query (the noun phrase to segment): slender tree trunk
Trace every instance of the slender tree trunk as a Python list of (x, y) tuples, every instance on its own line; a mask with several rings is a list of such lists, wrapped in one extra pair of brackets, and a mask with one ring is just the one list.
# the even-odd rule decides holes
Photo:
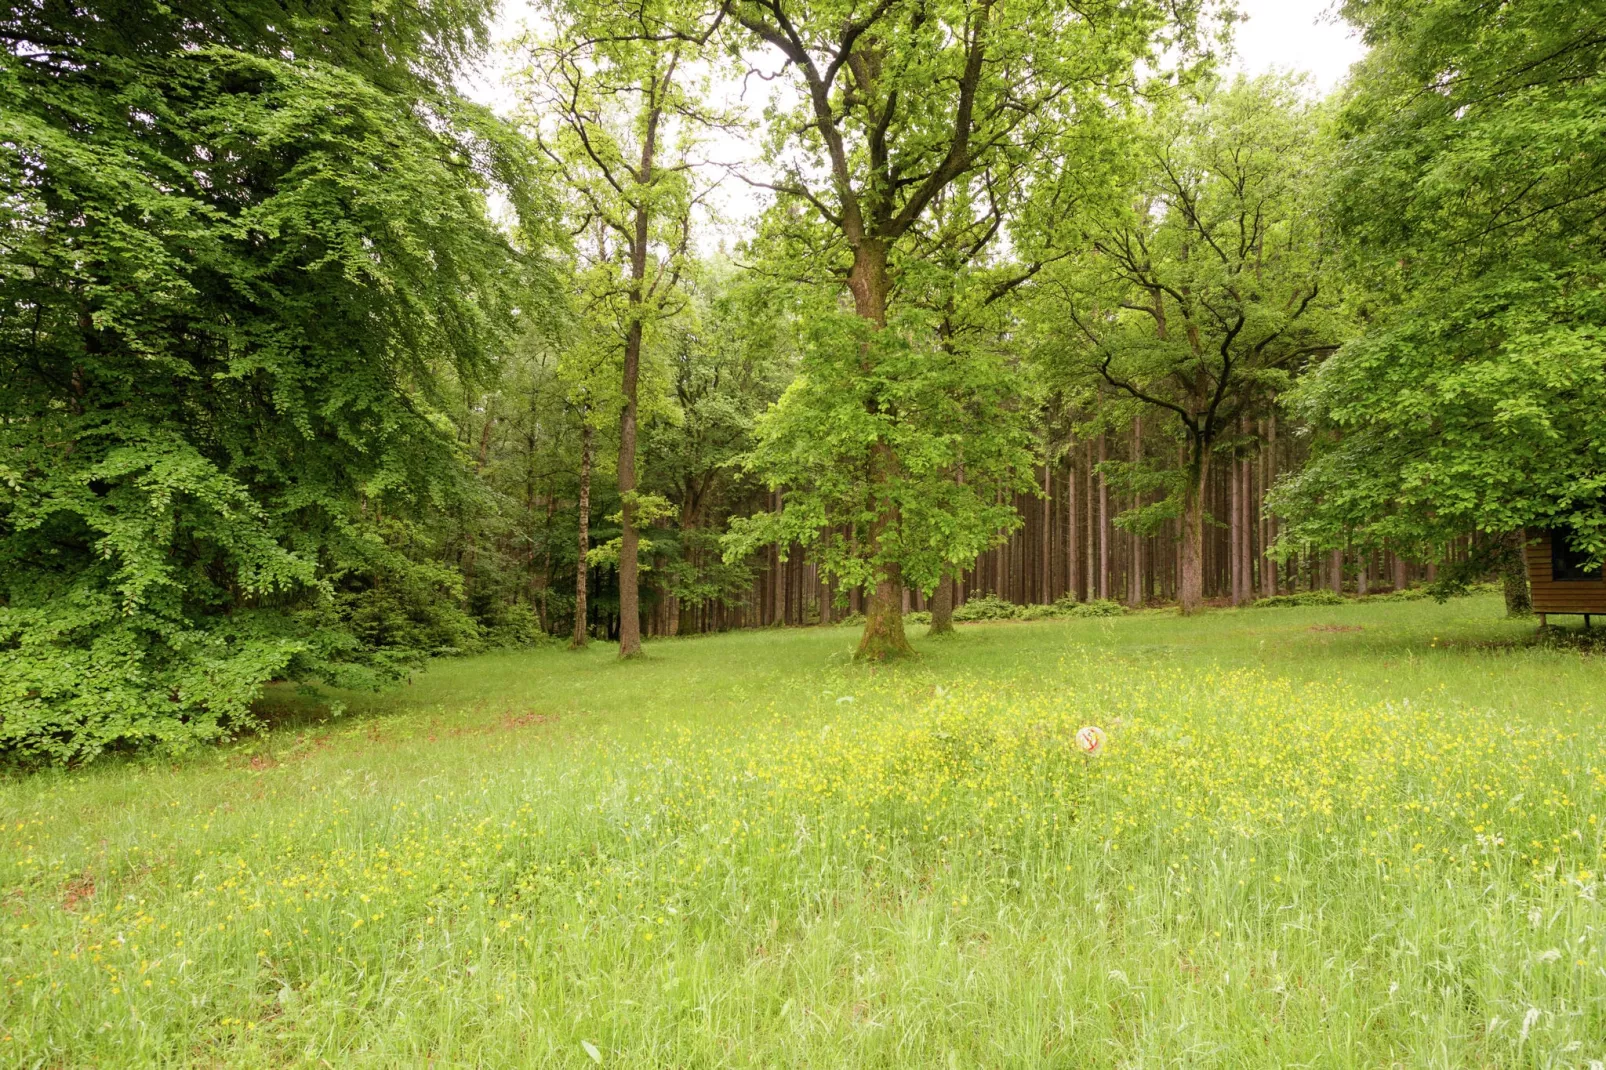
[(621, 537), (618, 569), (619, 585), (619, 657), (633, 658), (641, 653), (638, 562), (639, 536), (637, 529), (636, 472), (639, 368), (643, 336), (642, 308), (647, 246), (647, 210), (643, 207), (636, 212), (636, 232), (631, 251), (633, 282), (630, 296), (631, 318), (626, 335), (622, 381), (623, 404), (620, 417), (620, 436), (618, 466), (618, 482), (621, 498)]
[(1242, 562), (1241, 545), (1244, 534), (1242, 520), (1242, 460), (1234, 454), (1227, 470), (1229, 486), (1228, 510), (1229, 514), (1228, 576), (1229, 596), (1232, 605), (1237, 606), (1242, 603), (1243, 579), (1241, 568)]
[(574, 625), (571, 646), (576, 649), (585, 647), (588, 637), (587, 616), (589, 529), (590, 489), (592, 453), (592, 430), (589, 422), (583, 422), (581, 436), (581, 466), (580, 473), (578, 535), (578, 553)]
[(1253, 491), (1253, 463), (1249, 457), (1240, 460), (1239, 471), (1240, 532), (1239, 559), (1240, 586), (1238, 594), (1239, 605), (1252, 599), (1254, 586), (1253, 563), (1254, 557), (1255, 513)]
[(1274, 411), (1268, 418), (1266, 429), (1266, 446), (1263, 457), (1260, 503), (1263, 528), (1261, 564), (1261, 590), (1264, 597), (1275, 596), (1278, 592), (1278, 566), (1270, 552), (1277, 535), (1275, 517), (1265, 509), (1265, 498), (1277, 475), (1276, 458), (1276, 416)]
[(1078, 476), (1077, 453), (1074, 446), (1067, 452), (1068, 472), (1066, 483), (1067, 519), (1066, 574), (1069, 594), (1077, 601), (1085, 601), (1085, 592), (1080, 557), (1080, 518), (1078, 514)]
[[(1110, 565), (1110, 545), (1109, 490), (1107, 480), (1101, 470), (1098, 475), (1098, 567), (1097, 590), (1099, 600), (1107, 599), (1109, 595)], [(1107, 436), (1101, 431), (1098, 442), (1098, 460), (1101, 465), (1107, 461)]]
[(1051, 561), (1050, 553), (1052, 530), (1052, 462), (1045, 442), (1045, 459), (1043, 467), (1043, 497), (1041, 503), (1041, 530), (1039, 534), (1040, 543), (1038, 584), (1039, 602), (1044, 605), (1052, 602)]
[(1336, 593), (1342, 595), (1345, 558), (1345, 551), (1341, 548), (1331, 551), (1330, 566), (1330, 581), (1332, 590)]
[(1393, 581), (1396, 591), (1402, 591), (1407, 589), (1409, 583), (1407, 561), (1396, 552), (1393, 556)]
[[(1142, 534), (1134, 529), (1130, 537), (1131, 559), (1129, 565), (1129, 604), (1136, 608), (1142, 606), (1144, 601), (1143, 585), (1144, 579), (1144, 543)], [(1131, 444), (1131, 460), (1134, 466), (1141, 464), (1143, 427), (1141, 415), (1134, 420)], [(1141, 494), (1134, 493), (1132, 503), (1135, 509), (1141, 507)]]
[(1207, 443), (1195, 442), (1191, 444), (1194, 454), (1190, 465), (1192, 469), (1184, 494), (1179, 585), (1179, 607), (1182, 615), (1191, 615), (1201, 608), (1203, 600), (1204, 514), (1210, 474), (1210, 451)]
[[(903, 625), (901, 563), (882, 559), (876, 565), (876, 576), (868, 592), (865, 626), (855, 656), (857, 660), (880, 661), (912, 654)], [(856, 246), (848, 281), (858, 316), (869, 321), (877, 331), (885, 329), (887, 304), (890, 287), (885, 246), (866, 239)], [(875, 518), (869, 529), (867, 549), (873, 559), (881, 557), (884, 537), (898, 524), (897, 506), (885, 489), (897, 476), (899, 462), (889, 443), (878, 441), (871, 446), (869, 460)]]

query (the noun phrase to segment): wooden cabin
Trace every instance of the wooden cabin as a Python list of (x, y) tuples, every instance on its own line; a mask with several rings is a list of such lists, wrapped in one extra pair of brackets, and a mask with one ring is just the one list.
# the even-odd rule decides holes
[(1587, 628), (1593, 615), (1606, 615), (1606, 568), (1585, 568), (1589, 554), (1572, 548), (1564, 530), (1542, 530), (1527, 532), (1526, 559), (1534, 612), (1540, 616), (1541, 626), (1545, 625), (1549, 614), (1583, 615)]

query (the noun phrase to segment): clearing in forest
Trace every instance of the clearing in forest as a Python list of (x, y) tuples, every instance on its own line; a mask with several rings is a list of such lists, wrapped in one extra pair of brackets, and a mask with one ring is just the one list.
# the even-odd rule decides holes
[[(1606, 1057), (1606, 909), (1602, 904), (1606, 689), (1600, 656), (1531, 644), (1532, 623), (1501, 621), (1497, 599), (1422, 602), (967, 627), (904, 669), (871, 671), (848, 663), (852, 632), (828, 628), (652, 643), (641, 663), (553, 649), (440, 663), (408, 689), (349, 701), (345, 718), (320, 723), (318, 707), (279, 695), (274, 732), (184, 764), (126, 764), (1, 783), (0, 1064), (605, 1066), (1586, 1065)], [(1107, 731), (1106, 753), (1086, 759), (1071, 741), (1085, 723)]]

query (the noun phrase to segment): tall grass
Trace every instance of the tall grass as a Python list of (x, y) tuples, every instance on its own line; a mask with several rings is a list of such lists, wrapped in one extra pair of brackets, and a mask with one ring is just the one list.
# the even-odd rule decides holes
[[(288, 693), (267, 702), (281, 728), (180, 767), (148, 763), (13, 779), (0, 786), (6, 915), (0, 942), (0, 1060), (13, 1065), (960, 1066), (1232, 1065), (1587, 1066), (1606, 1057), (1606, 913), (1599, 902), (1606, 792), (1605, 676), (1600, 659), (1525, 644), (1532, 626), (1500, 621), (1492, 599), (1450, 603), (1336, 607), (971, 627), (909, 668), (869, 672), (845, 662), (852, 637), (831, 628), (655, 643), (642, 665), (556, 651), (444, 663), (392, 695), (346, 697), (347, 717)], [(1108, 753), (1085, 759), (1070, 743), (1085, 722), (1108, 730)]]

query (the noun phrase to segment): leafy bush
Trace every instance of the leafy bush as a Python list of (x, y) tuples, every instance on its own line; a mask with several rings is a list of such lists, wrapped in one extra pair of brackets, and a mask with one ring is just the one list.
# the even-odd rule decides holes
[(1425, 587), (1414, 587), (1394, 590), (1390, 592), (1369, 597), (1379, 600), (1396, 601), (1414, 601), (1426, 599), (1432, 597), (1431, 590)]
[(1328, 606), (1345, 604), (1347, 599), (1333, 591), (1324, 589), (1320, 590), (1273, 596), (1256, 600), (1251, 604), (1255, 608), (1283, 608), (1307, 606)]
[(1079, 603), (1066, 597), (1054, 604), (1059, 611), (1058, 615), (1071, 618), (1099, 618), (1125, 615), (1128, 611), (1127, 607), (1116, 601), (1108, 599), (1100, 599)]
[(914, 611), (905, 616), (906, 623), (921, 625), (929, 625), (931, 621), (931, 613), (928, 611)]
[(953, 611), (953, 620), (957, 622), (966, 622), (1019, 619), (1023, 608), (992, 594), (987, 594), (967, 601)]

